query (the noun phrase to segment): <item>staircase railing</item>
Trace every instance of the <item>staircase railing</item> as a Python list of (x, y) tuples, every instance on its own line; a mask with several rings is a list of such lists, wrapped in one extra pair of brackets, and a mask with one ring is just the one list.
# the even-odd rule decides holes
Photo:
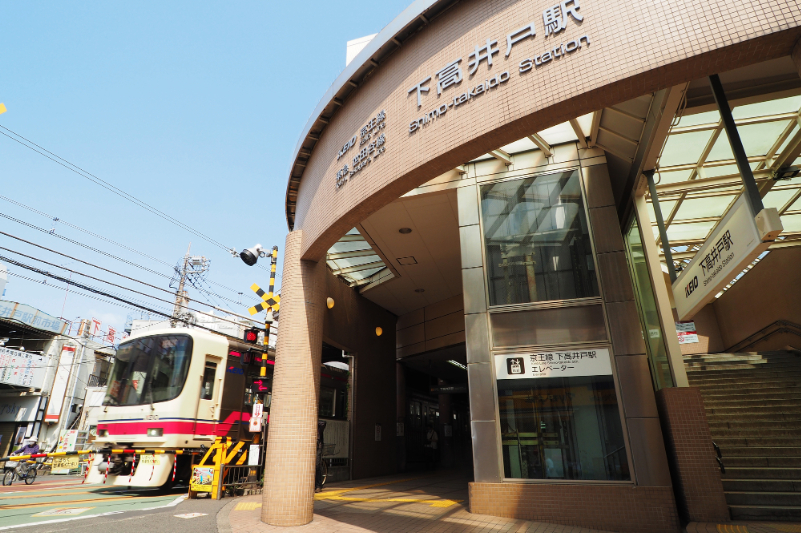
[(722, 460), (722, 453), (718, 445), (713, 441), (712, 443), (716, 454), (716, 459), (719, 466), (719, 468), (722, 474), (726, 473), (725, 467)]
[(789, 333), (797, 336), (801, 339), (801, 326), (790, 321), (784, 320), (777, 320), (728, 348), (724, 351), (730, 353), (742, 352), (753, 345), (778, 333)]

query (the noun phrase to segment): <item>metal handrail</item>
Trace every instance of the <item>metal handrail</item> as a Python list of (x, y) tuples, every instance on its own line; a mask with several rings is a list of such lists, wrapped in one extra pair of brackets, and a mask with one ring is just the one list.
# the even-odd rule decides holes
[[(723, 352), (738, 352), (742, 351), (756, 343), (769, 337), (777, 333), (790, 333), (801, 337), (801, 326), (790, 321), (784, 320), (777, 320), (728, 348)], [(772, 328), (778, 328), (771, 331), (767, 332)]]

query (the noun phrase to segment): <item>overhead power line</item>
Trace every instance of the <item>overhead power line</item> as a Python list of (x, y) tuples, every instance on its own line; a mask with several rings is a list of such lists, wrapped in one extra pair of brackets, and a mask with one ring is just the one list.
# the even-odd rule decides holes
[(210, 237), (147, 203), (122, 190), (108, 182), (81, 168), (4, 126), (0, 125), (7, 133), (0, 131), (1, 134), (67, 169), (76, 174), (102, 187), (118, 196), (187, 231), (228, 252), (235, 252), (235, 250)]
[[(72, 273), (144, 296), (172, 305), (173, 302), (117, 284), (59, 265), (4, 247), (0, 247), (0, 249), (58, 268), (65, 270)], [(171, 294), (173, 292), (124, 275), (60, 253), (40, 246), (39, 247), (57, 254), (99, 269), (104, 271), (158, 290)], [(13, 259), (0, 255), (0, 259), (29, 270), (36, 267), (29, 268), (25, 265)], [(216, 318), (237, 324), (238, 323), (195, 309), (179, 304), (183, 308)], [(209, 306), (217, 310), (252, 322), (252, 318), (247, 317), (213, 306)]]
[[(168, 318), (172, 318), (172, 314), (162, 312), (147, 306), (141, 305), (131, 301), (77, 282), (37, 268), (29, 265), (25, 265), (15, 261), (16, 265), (39, 274), (85, 290), (117, 301), (150, 313)], [(226, 335), (225, 334), (200, 324), (193, 324), (193, 327), (204, 329), (217, 334)], [(37, 281), (30, 278), (24, 278), (33, 281)], [(226, 320), (219, 317), (214, 317), (219, 319)]]
[[(94, 237), (159, 263), (172, 269), (173, 265), (167, 262), (143, 252), (108, 238), (76, 225), (70, 223), (62, 219), (43, 212), (37, 209), (10, 198), (0, 195), (1, 199), (56, 222), (77, 230)], [(208, 283), (221, 287), (237, 294), (239, 293), (234, 289), (208, 279)]]
[[(55, 233), (51, 233), (46, 229), (10, 216), (0, 212), (0, 216), (41, 232), (50, 235), (113, 259), (117, 260), (145, 271), (167, 279), (172, 279), (172, 277), (157, 271), (122, 258), (104, 251)], [(0, 231), (1, 234), (32, 245), (39, 246), (21, 238)], [(215, 293), (211, 293), (222, 299), (241, 306), (241, 303)]]

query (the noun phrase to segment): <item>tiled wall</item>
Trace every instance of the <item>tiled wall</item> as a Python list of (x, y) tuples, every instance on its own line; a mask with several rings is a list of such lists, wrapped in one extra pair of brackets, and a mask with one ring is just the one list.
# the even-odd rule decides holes
[[(350, 391), (352, 410), (350, 416), (352, 427), (352, 475), (354, 479), (391, 474), (396, 472), (396, 437), (396, 406), (395, 315), (363, 297), (339, 278), (326, 269), (326, 297), (334, 298), (334, 308), (324, 310), (323, 337), (326, 342), (354, 354), (353, 387)], [(375, 425), (381, 425), (381, 440), (377, 442), (375, 435)], [(376, 335), (375, 327), (382, 327), (382, 336)]]
[(698, 388), (691, 387), (661, 389), (656, 395), (667, 445), (678, 508), (684, 522), (709, 522), (728, 521), (730, 517), (722, 483), (720, 470), (717, 463), (701, 394)]
[(535, 484), (505, 484), (471, 483), (469, 489), (470, 511), (475, 513), (562, 524), (609, 531), (622, 532), (654, 533), (658, 532), (675, 533), (681, 530), (670, 487), (641, 487), (601, 485)]
[(463, 297), (458, 295), (416, 310), (398, 317), (396, 339), (396, 355), (398, 359), (408, 356), (465, 342), (465, 326), (463, 318)]
[[(416, 34), (406, 38), (340, 106), (327, 108), (325, 116), (333, 115), (317, 141), (308, 140), (303, 142), (305, 164), (297, 198), (296, 227), (308, 231), (303, 256), (319, 260), (336, 240), (369, 215), (411, 189), (491, 150), (572, 118), (664, 88), (712, 74), (789, 54), (800, 34), (801, 14), (796, 1), (757, 0), (697, 2), (687, 0), (635, 3), (625, 0), (596, 0), (580, 2), (581, 24), (570, 19), (564, 32), (546, 37), (541, 23), (543, 11), (555, 5), (552, 0), (465, 0), (458, 2)], [(381, 110), (386, 110), (386, 152), (340, 188), (335, 187), (335, 174), (344, 165), (337, 155), (342, 146)], [(504, 70), (510, 72), (510, 79), (501, 87), (454, 109), (412, 135), (408, 123)], [(592, 43), (580, 51), (520, 75), (519, 61), (586, 34)], [(457, 58), (461, 58), (465, 81), (436, 95), (436, 72)], [(469, 54), (489, 39), (499, 41), (491, 70), (483, 61), (473, 77), (468, 74)], [(516, 44), (506, 57), (506, 35), (537, 20), (537, 36)], [(407, 90), (432, 75), (431, 89), (418, 109), (416, 97)], [(319, 121), (312, 131), (319, 133), (324, 125)]]
[(306, 524), (312, 520), (313, 505), (318, 402), (322, 345), (323, 310), (325, 306), (325, 263), (314, 263), (301, 260), (302, 230), (288, 233), (284, 253), (281, 312), (281, 334), (278, 338), (273, 383), (270, 425), (265, 455), (265, 481), (263, 493), (262, 520), (272, 525), (293, 526)]

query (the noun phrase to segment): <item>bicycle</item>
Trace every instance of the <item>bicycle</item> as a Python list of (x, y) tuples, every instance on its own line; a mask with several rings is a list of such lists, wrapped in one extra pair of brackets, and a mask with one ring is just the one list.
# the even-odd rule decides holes
[(35, 461), (28, 460), (23, 462), (11, 461), (6, 462), (5, 472), (4, 473), (2, 483), (5, 486), (9, 486), (15, 481), (24, 480), (26, 485), (30, 485), (35, 481), (37, 474), (37, 462)]

